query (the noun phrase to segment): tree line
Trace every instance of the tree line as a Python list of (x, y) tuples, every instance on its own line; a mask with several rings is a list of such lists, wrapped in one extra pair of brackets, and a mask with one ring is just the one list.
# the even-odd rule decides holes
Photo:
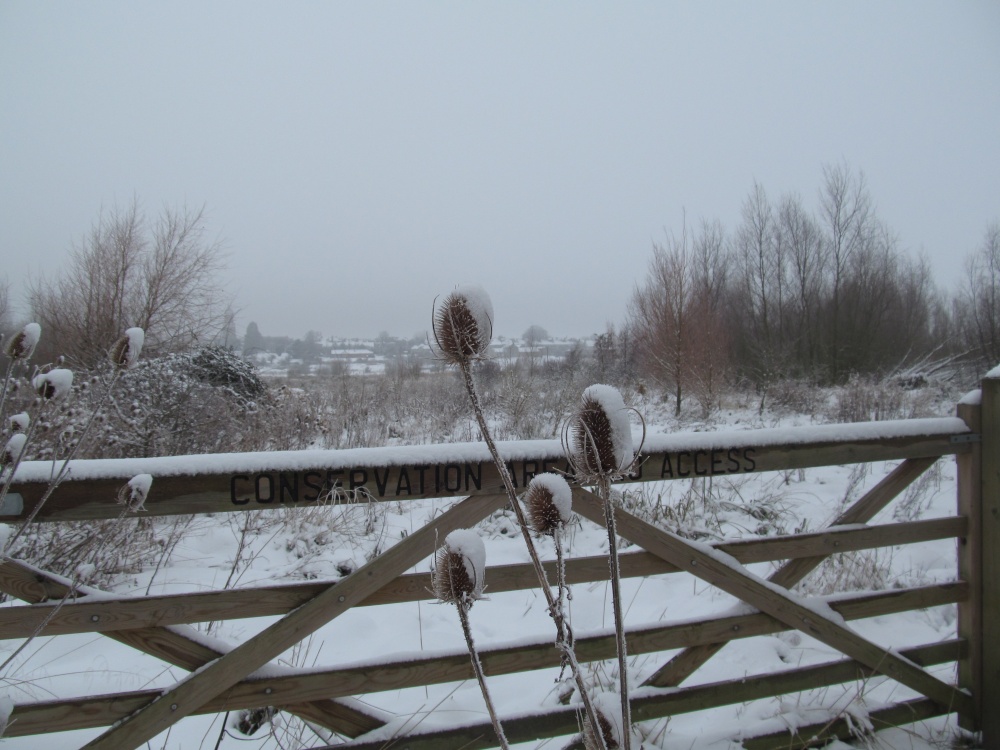
[(883, 374), (928, 358), (955, 358), (988, 367), (1000, 361), (1000, 224), (991, 224), (979, 249), (967, 257), (965, 282), (951, 296), (936, 284), (925, 258), (908, 255), (878, 213), (863, 173), (839, 164), (824, 167), (817, 212), (807, 211), (800, 196), (793, 193), (772, 201), (762, 185), (755, 183), (743, 202), (739, 224), (728, 230), (719, 219), (705, 220), (654, 245), (646, 278), (633, 291), (623, 332), (630, 343), (636, 371), (672, 397), (678, 411), (684, 395), (710, 400), (722, 384), (748, 383), (763, 394), (776, 382), (794, 377), (819, 385), (843, 383), (854, 374)]

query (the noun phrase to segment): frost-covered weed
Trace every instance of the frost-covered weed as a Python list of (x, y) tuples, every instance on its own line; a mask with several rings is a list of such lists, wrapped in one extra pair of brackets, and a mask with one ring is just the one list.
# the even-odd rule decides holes
[(776, 475), (735, 475), (731, 476), (696, 478), (632, 485), (622, 493), (622, 507), (648, 522), (688, 539), (714, 541), (736, 536), (771, 536), (788, 533), (797, 521), (792, 510), (793, 494), (781, 477)]

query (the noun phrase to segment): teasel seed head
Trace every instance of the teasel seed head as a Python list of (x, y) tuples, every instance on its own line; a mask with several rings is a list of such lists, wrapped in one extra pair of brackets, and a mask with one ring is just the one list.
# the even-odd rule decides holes
[(572, 491), (568, 483), (562, 476), (552, 473), (534, 475), (521, 499), (526, 508), (528, 521), (532, 529), (538, 533), (551, 536), (570, 521), (572, 510)]
[(608, 385), (592, 385), (584, 391), (581, 406), (565, 427), (563, 441), (567, 456), (576, 474), (583, 479), (619, 477), (630, 472), (634, 459), (634, 452), (628, 410), (619, 391)]
[(40, 397), (46, 400), (59, 399), (69, 394), (72, 389), (73, 379), (73, 371), (62, 368), (56, 368), (33, 377), (32, 385)]
[(433, 593), (442, 601), (469, 607), (476, 600), (482, 598), (485, 563), (485, 548), (481, 538), (474, 531), (467, 529), (458, 529), (448, 534), (442, 546), (436, 551), (433, 581)]
[(25, 412), (21, 412), (13, 415), (9, 418), (9, 429), (11, 433), (26, 433), (30, 425), (31, 421), (29, 415)]
[(434, 306), (432, 321), (437, 353), (444, 360), (453, 364), (466, 364), (472, 360), (482, 358), (488, 348), (492, 338), (493, 307), (488, 295), (480, 286), (468, 285), (457, 288)]
[(109, 358), (113, 366), (118, 369), (125, 370), (132, 369), (137, 363), (144, 341), (144, 332), (142, 328), (134, 327), (126, 330), (124, 334), (115, 342), (109, 351)]
[(127, 506), (128, 510), (135, 512), (145, 510), (144, 503), (148, 496), (153, 479), (152, 475), (148, 474), (138, 474), (131, 479), (119, 489), (117, 496), (117, 503)]
[(31, 357), (40, 338), (41, 328), (37, 323), (32, 322), (25, 325), (22, 330), (12, 336), (5, 348), (5, 352), (7, 356), (14, 360), (26, 360)]
[(17, 463), (24, 449), (27, 439), (27, 434), (18, 432), (10, 437), (0, 455), (0, 470), (4, 469)]

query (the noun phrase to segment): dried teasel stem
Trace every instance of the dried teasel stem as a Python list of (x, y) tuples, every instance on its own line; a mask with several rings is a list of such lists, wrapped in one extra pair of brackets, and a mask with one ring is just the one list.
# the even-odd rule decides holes
[(635, 458), (629, 420), (629, 412), (619, 392), (611, 386), (593, 385), (584, 391), (581, 406), (563, 429), (563, 442), (569, 462), (578, 481), (595, 485), (599, 496), (602, 500), (609, 543), (609, 569), (619, 671), (619, 689), (623, 729), (622, 738), (622, 750), (631, 750), (631, 713), (629, 699), (627, 660), (627, 644), (625, 635), (614, 503), (610, 482), (631, 472)]
[[(571, 628), (554, 595), (530, 534), (526, 517), (519, 504), (512, 479), (505, 463), (500, 456), (486, 421), (472, 374), (472, 363), (485, 355), (492, 335), (492, 305), (488, 296), (479, 286), (457, 288), (435, 307), (432, 317), (433, 330), (439, 357), (459, 367), (481, 434), (504, 486), (510, 506), (514, 512), (549, 612), (557, 628), (557, 637), (564, 639), (557, 643), (570, 667), (586, 714), (594, 724), (597, 717), (573, 648)], [(597, 750), (605, 750), (603, 744)]]
[(469, 652), (473, 668), (489, 713), (500, 746), (506, 750), (509, 746), (486, 683), (485, 676), (471, 630), (468, 613), (475, 601), (482, 598), (485, 551), (483, 541), (473, 530), (459, 529), (447, 534), (443, 546), (436, 551), (433, 579), (433, 592), (443, 602), (455, 604)]
[(556, 619), (557, 631), (557, 644), (563, 651), (563, 669), (569, 665), (564, 653), (574, 647), (572, 633), (566, 627), (567, 622), (566, 603), (568, 596), (568, 587), (566, 583), (563, 538), (565, 528), (572, 516), (572, 490), (563, 476), (552, 473), (544, 473), (533, 476), (521, 498), (530, 526), (536, 533), (552, 537), (556, 553), (557, 589), (556, 609), (559, 615)]

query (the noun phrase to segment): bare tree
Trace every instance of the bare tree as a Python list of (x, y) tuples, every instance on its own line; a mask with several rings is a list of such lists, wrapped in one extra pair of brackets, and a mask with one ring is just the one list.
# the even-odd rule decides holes
[(634, 340), (634, 348), (641, 370), (662, 388), (672, 390), (676, 414), (680, 413), (683, 394), (690, 387), (706, 410), (716, 394), (729, 360), (729, 340), (725, 327), (727, 288), (726, 268), (728, 261), (721, 226), (714, 222), (703, 224), (699, 235), (689, 242), (686, 226), (680, 238), (671, 236), (665, 245), (655, 244), (646, 282), (635, 289), (629, 305), (629, 330)]
[(842, 331), (842, 319), (844, 314), (843, 293), (849, 274), (851, 261), (871, 240), (873, 217), (872, 203), (863, 172), (859, 172), (855, 175), (845, 163), (834, 166), (826, 165), (823, 170), (825, 183), (820, 196), (822, 218), (825, 230), (831, 283), (829, 356), (830, 376), (835, 382), (842, 377), (842, 349), (844, 342)]
[(75, 365), (87, 368), (99, 361), (108, 345), (123, 330), (136, 325), (146, 331), (146, 351), (154, 356), (212, 342), (229, 328), (233, 314), (219, 277), (224, 266), (220, 243), (207, 239), (203, 211), (165, 209), (153, 223), (147, 223), (135, 199), (128, 207), (103, 212), (80, 244), (74, 247), (63, 273), (55, 278), (43, 278), (29, 285), (28, 300), (32, 315), (45, 330), (43, 358), (64, 355)]
[(994, 222), (988, 226), (980, 247), (966, 262), (966, 286), (955, 301), (956, 315), (966, 347), (976, 354), (984, 367), (993, 367), (1000, 361), (1000, 223)]
[(778, 209), (778, 237), (785, 250), (783, 254), (788, 266), (789, 282), (789, 295), (794, 299), (788, 306), (788, 319), (787, 330), (791, 331), (795, 359), (802, 374), (816, 376), (820, 362), (820, 345), (822, 334), (820, 326), (826, 271), (826, 247), (822, 241), (820, 231), (815, 221), (805, 210), (798, 196), (785, 196)]
[(645, 285), (636, 288), (629, 305), (629, 321), (638, 349), (641, 369), (664, 389), (673, 388), (675, 403), (675, 413), (680, 415), (683, 392), (686, 382), (688, 336), (686, 312), (692, 295), (686, 229), (680, 239), (671, 236), (666, 245), (654, 244), (653, 255)]

